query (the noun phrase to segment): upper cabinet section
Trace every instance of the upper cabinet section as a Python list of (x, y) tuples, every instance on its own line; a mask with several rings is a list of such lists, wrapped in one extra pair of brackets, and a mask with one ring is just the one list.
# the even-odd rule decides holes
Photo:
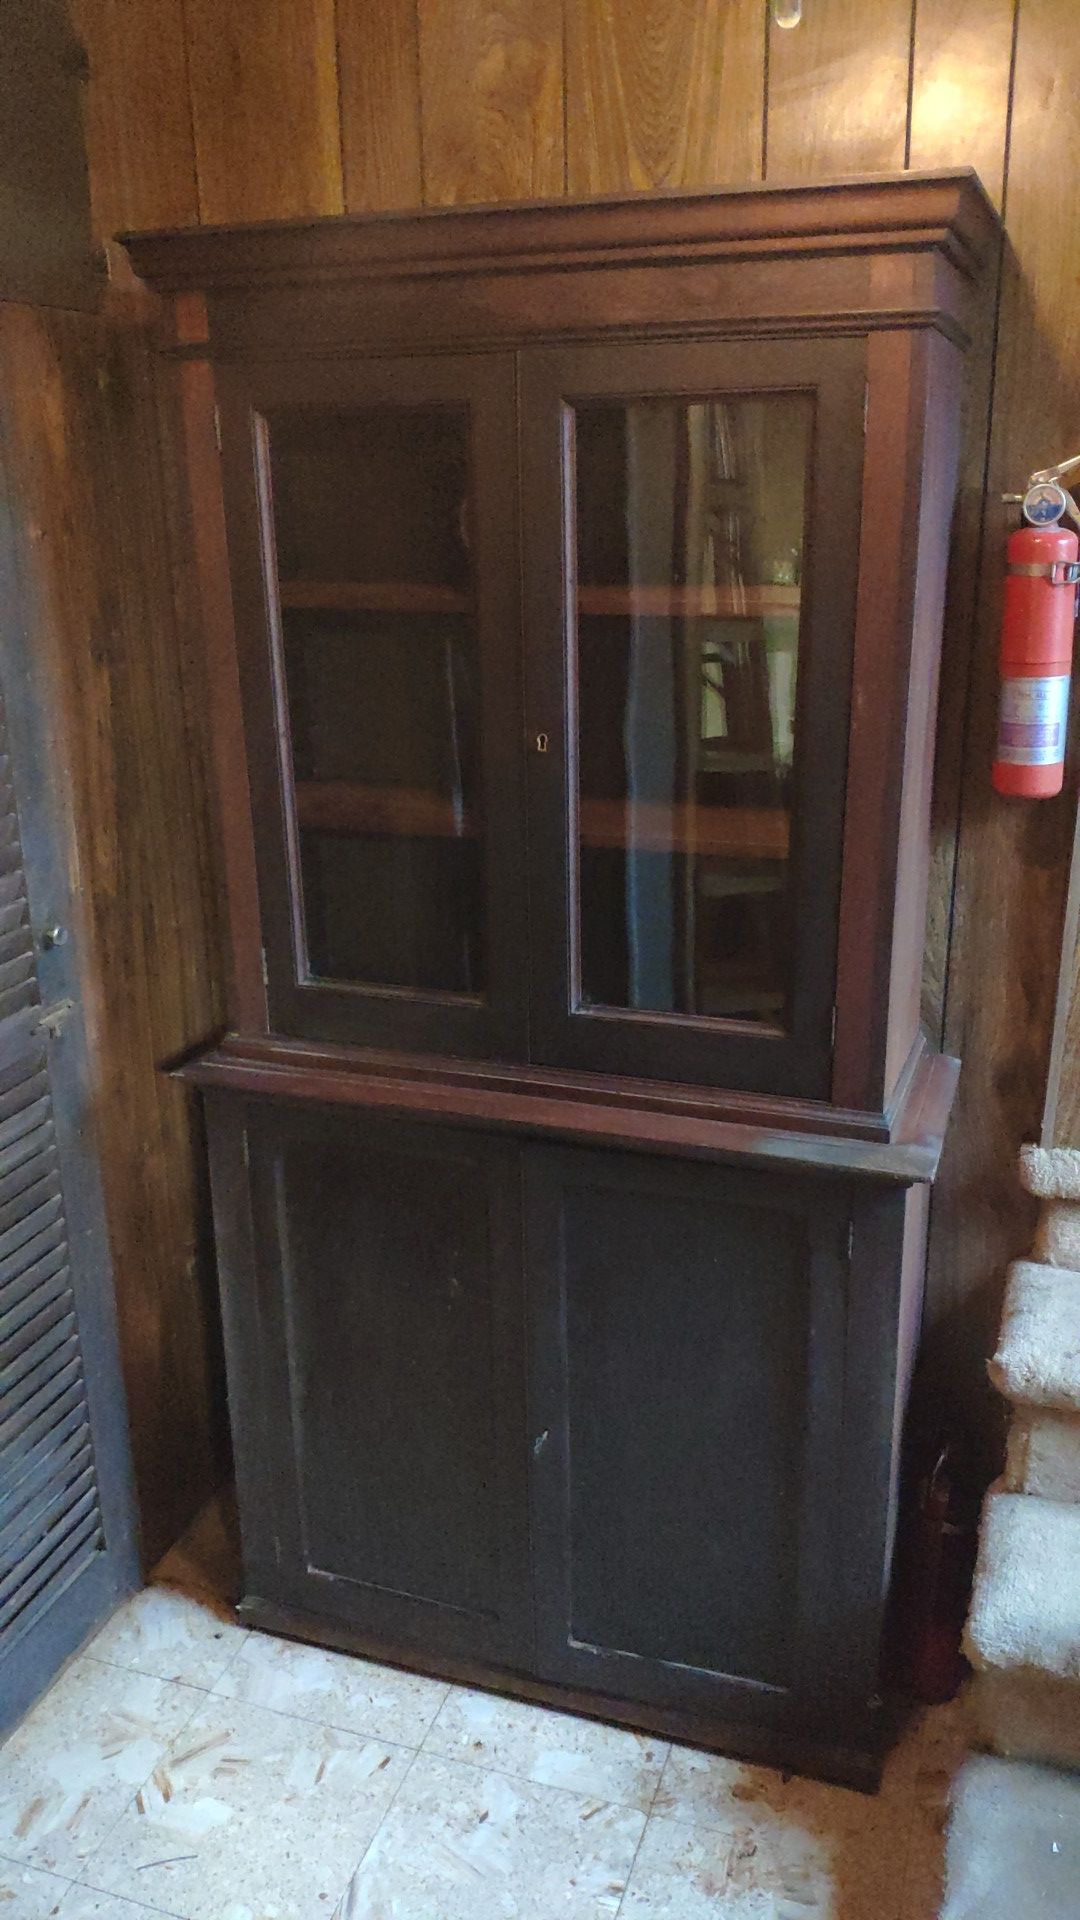
[(983, 261), (997, 243), (997, 220), (974, 176), (961, 173), (605, 203), (459, 211), (133, 238), (135, 268), (174, 296), (171, 337), (186, 395), (189, 458), (214, 650), (239, 1029), (414, 1056), (410, 1074), (483, 1059), (514, 1063), (537, 1089), (563, 1073), (671, 1082), (788, 1102), (887, 1116), (917, 1053), (936, 675), (965, 349)]

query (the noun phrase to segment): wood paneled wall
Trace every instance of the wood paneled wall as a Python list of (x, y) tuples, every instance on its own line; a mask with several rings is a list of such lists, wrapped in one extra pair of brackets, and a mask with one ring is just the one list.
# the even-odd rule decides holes
[[(70, 870), (72, 927), (87, 1040), (89, 1117), (104, 1190), (145, 1553), (154, 1559), (212, 1490), (227, 1462), (199, 1118), (193, 1102), (160, 1071), (163, 1060), (196, 1042), (220, 1017), (215, 903), (196, 650), (182, 643), (176, 616), (177, 573), (166, 542), (162, 393), (146, 325), (133, 323), (130, 296), (109, 299), (92, 230), (83, 120), (84, 64), (66, 0), (5, 0), (0, 68), (0, 459), (11, 566), (0, 585), (5, 625), (25, 620), (34, 697), (63, 809), (56, 852)], [(141, 149), (163, 156), (147, 206), (176, 218), (194, 217), (194, 173), (187, 201), (171, 165), (175, 127), (190, 114), (185, 96), (160, 100), (144, 128)], [(170, 45), (183, 51), (182, 37), (164, 9), (154, 27), (132, 8), (125, 23), (151, 86)], [(125, 91), (112, 95), (98, 46), (94, 103), (104, 126), (128, 105)], [(139, 154), (123, 189), (134, 205), (145, 178)], [(172, 180), (172, 202), (159, 197), (165, 180)]]
[(19, 506), (23, 566), (42, 618), (33, 639), (41, 661), (49, 733), (66, 778), (82, 992), (90, 1069), (90, 1111), (100, 1163), (112, 1257), (144, 1553), (150, 1563), (172, 1542), (221, 1477), (224, 1458), (222, 1397), (200, 1127), (194, 1104), (159, 1068), (220, 1022), (219, 967), (204, 773), (189, 672), (198, 671), (178, 643), (171, 559), (166, 547), (157, 371), (144, 331), (115, 316), (0, 301), (0, 438), (10, 494)]
[(992, 1462), (998, 1428), (982, 1365), (995, 1328), (1004, 1262), (1026, 1246), (1031, 1225), (1012, 1172), (1019, 1142), (1036, 1135), (1046, 1066), (1073, 800), (1027, 805), (996, 800), (989, 785), (1004, 514), (997, 495), (1074, 446), (1080, 427), (1080, 315), (1071, 247), (1080, 215), (1078, 175), (1069, 163), (1080, 74), (1075, 0), (803, 0), (803, 22), (791, 31), (773, 25), (767, 0), (330, 0), (77, 0), (90, 60), (91, 175), (97, 231), (412, 206), (779, 179), (821, 179), (865, 170), (974, 164), (1005, 213), (1011, 243), (1000, 285), (1000, 326), (988, 325), (975, 369), (950, 612), (937, 803), (938, 836), (928, 977), (930, 1014), (966, 1061), (959, 1108), (935, 1205), (928, 1357), (938, 1408), (968, 1438), (974, 1475)]

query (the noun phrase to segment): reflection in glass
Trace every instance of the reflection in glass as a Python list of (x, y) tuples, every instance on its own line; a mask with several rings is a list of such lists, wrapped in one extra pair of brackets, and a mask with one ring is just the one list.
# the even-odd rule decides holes
[(806, 393), (596, 401), (574, 408), (577, 573), (579, 894), (578, 953), (581, 1003), (783, 1025), (790, 986), (790, 850), (803, 538), (814, 402)]
[(386, 406), (342, 412), (313, 408), (277, 409), (267, 420), (307, 967), (313, 977), (407, 989), (478, 994), (482, 989), (478, 692), (468, 521), (468, 418), (465, 409)]

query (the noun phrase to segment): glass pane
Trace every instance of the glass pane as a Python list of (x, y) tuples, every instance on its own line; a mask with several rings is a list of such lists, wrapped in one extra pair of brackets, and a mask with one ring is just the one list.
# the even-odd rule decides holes
[(578, 673), (579, 986), (581, 1003), (783, 1025), (791, 984), (790, 839), (800, 621), (800, 582), (813, 410), (810, 394), (789, 394), (583, 402), (575, 414)]
[(476, 995), (482, 990), (479, 698), (468, 518), (468, 416), (465, 408), (381, 406), (347, 411), (301, 408), (275, 410), (267, 419), (300, 866), (302, 924), (310, 975), (329, 980)]

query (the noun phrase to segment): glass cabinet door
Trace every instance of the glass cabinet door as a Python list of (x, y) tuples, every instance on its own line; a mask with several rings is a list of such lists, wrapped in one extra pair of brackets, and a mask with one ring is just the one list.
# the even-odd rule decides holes
[(540, 944), (535, 1034), (539, 1057), (551, 1062), (817, 1097), (829, 1093), (833, 988), (862, 450), (863, 349), (855, 341), (601, 348), (525, 355), (524, 414), (532, 772), (534, 939)]
[(272, 1026), (287, 1033), (453, 1052), (522, 1052), (525, 1046), (520, 933), (519, 669), (512, 360), (496, 355), (477, 360), (264, 368), (232, 377), (227, 389), (225, 452), (253, 784)]

